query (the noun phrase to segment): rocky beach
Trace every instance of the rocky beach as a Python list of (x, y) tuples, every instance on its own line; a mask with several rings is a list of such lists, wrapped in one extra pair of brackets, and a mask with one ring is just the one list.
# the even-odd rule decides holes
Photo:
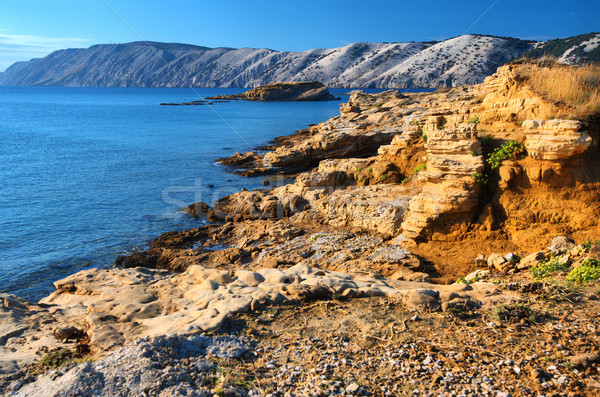
[[(165, 233), (150, 243), (148, 249), (117, 258), (113, 269), (87, 269), (55, 282), (56, 291), (36, 303), (6, 294), (0, 295), (0, 391), (7, 395), (101, 395), (272, 396), (379, 395), (587, 396), (600, 394), (599, 356), (600, 242), (600, 119), (597, 109), (558, 100), (535, 87), (535, 77), (550, 70), (565, 72), (571, 68), (518, 63), (502, 66), (481, 84), (423, 93), (401, 93), (392, 89), (375, 95), (355, 90), (340, 108), (340, 115), (270, 143), (258, 151), (234, 154), (219, 161), (241, 175), (265, 175), (264, 188), (232, 194), (209, 204), (195, 203), (187, 209), (192, 217), (206, 217), (211, 224), (193, 229)], [(322, 86), (310, 87), (318, 98), (325, 94)]]

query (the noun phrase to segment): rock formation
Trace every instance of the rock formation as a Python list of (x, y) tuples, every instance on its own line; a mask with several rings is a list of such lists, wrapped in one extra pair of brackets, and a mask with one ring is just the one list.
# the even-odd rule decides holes
[(208, 100), (232, 100), (267, 101), (323, 101), (339, 99), (330, 94), (326, 86), (321, 83), (316, 81), (310, 82), (285, 82), (269, 84), (260, 86), (239, 94), (229, 95), (223, 95), (211, 97), (207, 97)]
[[(243, 193), (252, 200), (235, 195), (219, 200), (214, 206), (223, 212), (216, 218), (231, 219), (238, 215), (245, 219), (265, 218), (266, 209), (283, 208), (276, 217), (291, 216), (301, 222), (319, 221), (334, 226), (378, 234), (387, 238), (401, 235), (419, 244), (430, 241), (451, 241), (466, 235), (478, 240), (497, 239), (500, 231), (506, 241), (525, 249), (543, 244), (544, 237), (557, 233), (574, 233), (582, 238), (593, 236), (599, 226), (596, 214), (600, 209), (598, 182), (599, 163), (595, 156), (598, 128), (596, 119), (569, 120), (569, 107), (548, 100), (532, 91), (517, 74), (515, 65), (500, 68), (482, 84), (438, 93), (402, 94), (392, 91), (371, 95), (355, 92), (340, 110), (341, 114), (299, 133), (296, 141), (279, 145), (255, 162), (257, 171), (277, 169), (309, 170), (297, 176), (293, 184), (274, 189), (268, 193)], [(487, 160), (495, 149), (509, 141), (521, 142), (526, 151), (520, 157), (510, 156), (494, 166)], [(292, 198), (303, 205), (292, 208), (286, 203)], [(266, 197), (272, 207), (245, 203), (262, 203)]]
[(299, 264), (284, 270), (269, 268), (252, 271), (239, 269), (232, 273), (225, 270), (206, 269), (201, 266), (191, 266), (183, 273), (175, 274), (167, 271), (140, 268), (103, 270), (91, 269), (77, 273), (55, 283), (57, 291), (41, 301), (38, 305), (28, 304), (12, 296), (4, 295), (1, 314), (0, 342), (0, 372), (15, 371), (16, 366), (32, 361), (40, 347), (69, 346), (61, 339), (55, 338), (53, 330), (67, 325), (76, 329), (84, 330), (94, 351), (101, 353), (143, 337), (171, 334), (188, 334), (219, 329), (232, 313), (254, 311), (266, 306), (297, 303), (301, 301), (327, 298), (334, 294), (347, 297), (384, 296), (399, 296), (413, 306), (439, 307), (442, 303), (467, 298), (476, 300), (481, 304), (509, 299), (510, 295), (500, 293), (494, 285), (486, 283), (447, 286), (424, 283), (389, 280), (376, 277), (325, 271)]

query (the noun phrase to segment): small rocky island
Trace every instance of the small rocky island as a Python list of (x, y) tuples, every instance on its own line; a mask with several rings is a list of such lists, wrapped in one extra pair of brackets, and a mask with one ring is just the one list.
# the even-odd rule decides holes
[(238, 100), (261, 101), (326, 101), (339, 99), (329, 93), (328, 88), (323, 84), (317, 81), (312, 81), (308, 82), (283, 82), (264, 85), (249, 90), (240, 94), (228, 95), (222, 95), (205, 98), (211, 100)]

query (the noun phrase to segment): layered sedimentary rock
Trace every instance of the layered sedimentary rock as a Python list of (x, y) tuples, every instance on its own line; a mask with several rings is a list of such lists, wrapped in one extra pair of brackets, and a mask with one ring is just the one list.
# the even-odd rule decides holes
[(427, 154), (426, 169), (419, 174), (419, 180), (423, 185), (421, 193), (410, 200), (408, 213), (402, 225), (402, 231), (404, 236), (411, 238), (421, 237), (422, 231), (433, 226), (443, 226), (443, 230), (465, 221), (469, 222), (477, 212), (479, 204), (478, 198), (480, 182), (475, 179), (473, 174), (480, 174), (483, 170), (484, 166), (481, 154), (481, 145), (477, 138), (476, 125), (467, 123), (461, 123), (454, 126), (446, 126), (443, 130), (435, 123), (426, 128), (428, 139), (426, 146)]
[(591, 143), (591, 137), (584, 131), (582, 131), (583, 126), (581, 122), (576, 120), (525, 120), (522, 125), (526, 136), (525, 143), (529, 156), (537, 160), (548, 160), (552, 161), (568, 159), (581, 154), (587, 150)]
[[(256, 161), (265, 169), (316, 167), (298, 176), (294, 184), (275, 189), (268, 194), (272, 201), (282, 202), (284, 215), (306, 222), (319, 221), (332, 226), (377, 233), (388, 238), (401, 234), (412, 239), (452, 239), (470, 231), (489, 233), (502, 229), (522, 241), (523, 233), (531, 234), (530, 242), (541, 234), (566, 231), (558, 225), (563, 221), (585, 234), (587, 227), (598, 228), (593, 212), (598, 210), (598, 160), (590, 152), (598, 128), (591, 117), (588, 121), (568, 120), (557, 116), (570, 114), (567, 105), (552, 102), (533, 92), (517, 73), (517, 66), (508, 65), (500, 68), (481, 85), (433, 93), (401, 94), (390, 91), (371, 95), (355, 91), (340, 109), (340, 115), (300, 133), (296, 142), (283, 144)], [(506, 158), (497, 170), (486, 164), (483, 158), (509, 139), (525, 145), (524, 158)], [(239, 197), (235, 195), (218, 201), (219, 207), (228, 208), (227, 202), (238, 202), (237, 207), (248, 208)], [(303, 202), (303, 210), (287, 211), (286, 199)], [(576, 201), (592, 202), (582, 213)], [(358, 154), (372, 157), (352, 158)], [(233, 210), (228, 216), (241, 213)], [(550, 210), (554, 215), (545, 215)]]

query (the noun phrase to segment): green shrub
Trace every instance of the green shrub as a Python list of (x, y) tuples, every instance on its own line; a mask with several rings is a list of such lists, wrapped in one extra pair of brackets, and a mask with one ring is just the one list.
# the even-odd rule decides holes
[(356, 171), (358, 172), (362, 172), (364, 169), (365, 168), (361, 166), (357, 166), (359, 167), (356, 167)]
[(488, 183), (488, 179), (487, 175), (480, 173), (475, 173), (471, 175), (476, 181), (476, 182), (484, 184), (484, 185)]
[(405, 178), (399, 183), (404, 184), (410, 181), (416, 175), (427, 168), (426, 164), (422, 163), (422, 164), (417, 165), (411, 172), (408, 177)]
[(492, 169), (496, 169), (500, 167), (503, 161), (511, 158), (515, 158), (518, 156), (523, 156), (524, 158), (525, 148), (522, 143), (515, 141), (508, 141), (501, 145), (499, 148), (495, 149), (487, 160), (487, 164), (488, 163)]
[(410, 175), (411, 177), (426, 169), (426, 164), (422, 164), (424, 163), (417, 165), (413, 170)]
[(479, 116), (476, 115), (472, 117), (468, 122), (469, 123), (475, 124), (476, 125), (480, 123), (480, 119)]
[(369, 173), (372, 173), (373, 172), (373, 168), (371, 167), (369, 167), (368, 170)]
[(496, 320), (508, 323), (514, 323), (519, 322), (524, 319), (529, 322), (538, 322), (538, 314), (526, 303), (507, 303), (505, 304), (499, 304), (493, 311), (491, 317)]
[(387, 180), (388, 176), (387, 173), (382, 174), (380, 175), (380, 179), (382, 182)]
[(595, 241), (589, 240), (587, 241), (586, 241), (582, 244), (583, 248), (587, 251), (589, 251), (594, 244), (600, 244), (600, 240)]
[(74, 356), (71, 350), (65, 348), (61, 348), (49, 352), (49, 353), (42, 357), (39, 362), (39, 366), (43, 368), (50, 369), (55, 369), (69, 362), (73, 361)]
[(530, 272), (534, 278), (539, 279), (547, 277), (553, 273), (569, 271), (570, 265), (563, 263), (559, 263), (558, 259), (552, 258), (549, 260), (541, 263), (531, 268)]
[(573, 282), (582, 283), (594, 281), (600, 279), (600, 262), (593, 260), (589, 259), (582, 262), (581, 266), (574, 269), (567, 275), (566, 279)]
[(492, 135), (488, 135), (482, 138), (481, 139), (482, 145), (486, 147), (489, 147), (493, 145), (494, 141), (494, 137)]
[(363, 176), (362, 175), (359, 179), (359, 183), (360, 181), (361, 183), (365, 181), (365, 177)]

